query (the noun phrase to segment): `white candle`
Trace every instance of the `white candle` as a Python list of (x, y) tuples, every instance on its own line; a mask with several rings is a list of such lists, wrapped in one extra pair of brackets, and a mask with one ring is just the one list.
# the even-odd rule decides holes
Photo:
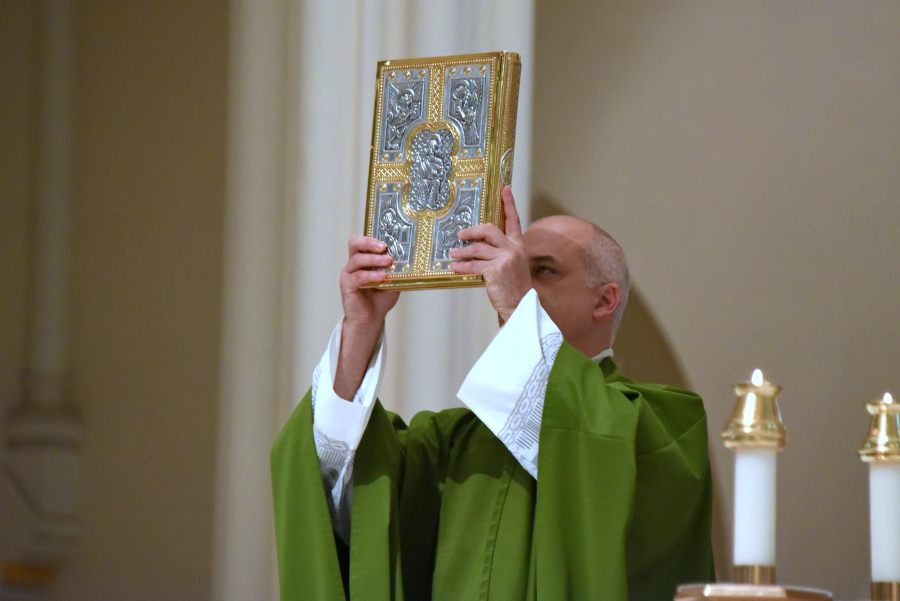
[(900, 582), (900, 462), (871, 462), (870, 466), (870, 514), (872, 573), (872, 582)]
[(723, 433), (725, 445), (735, 451), (735, 485), (733, 562), (735, 566), (755, 566), (775, 569), (776, 521), (776, 459), (778, 451), (786, 445), (786, 434), (776, 399), (781, 388), (764, 380), (761, 370), (753, 371), (750, 382), (735, 383), (737, 402)]
[(734, 565), (742, 565), (775, 566), (776, 498), (776, 455), (778, 451), (774, 448), (740, 447), (735, 449), (735, 492)]
[[(870, 515), (872, 582), (900, 582), (900, 462), (892, 461), (874, 461), (870, 463)], [(889, 393), (885, 393), (883, 400), (884, 405), (891, 405), (894, 401)], [(882, 431), (883, 436), (888, 434)]]

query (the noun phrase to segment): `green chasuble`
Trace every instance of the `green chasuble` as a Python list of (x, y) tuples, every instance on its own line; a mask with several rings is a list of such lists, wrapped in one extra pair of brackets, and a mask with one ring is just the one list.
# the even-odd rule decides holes
[(351, 601), (439, 600), (671, 600), (679, 583), (711, 581), (714, 577), (710, 537), (712, 496), (705, 413), (699, 396), (671, 387), (638, 384), (622, 376), (609, 358), (597, 365), (564, 341), (552, 368), (543, 409), (536, 483), (498, 438), (468, 409), (418, 413), (407, 426), (377, 402), (355, 456), (349, 551), (333, 532), (314, 441), (309, 393), (298, 407), (273, 446), (272, 463), (281, 600), (343, 600), (348, 589)]

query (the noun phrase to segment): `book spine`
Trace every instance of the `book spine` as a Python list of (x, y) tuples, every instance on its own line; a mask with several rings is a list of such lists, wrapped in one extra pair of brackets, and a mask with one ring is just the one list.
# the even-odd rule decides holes
[(521, 62), (517, 53), (509, 52), (504, 52), (502, 57), (501, 76), (500, 118), (499, 153), (496, 172), (498, 176), (495, 207), (498, 212), (497, 219), (492, 220), (505, 232), (505, 217), (500, 193), (503, 187), (512, 183), (515, 139), (516, 135), (517, 112), (521, 72)]

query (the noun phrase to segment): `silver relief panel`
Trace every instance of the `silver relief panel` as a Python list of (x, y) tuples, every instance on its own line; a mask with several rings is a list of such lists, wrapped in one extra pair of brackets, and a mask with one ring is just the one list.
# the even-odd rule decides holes
[(475, 64), (452, 67), (446, 70), (446, 83), (444, 95), (444, 118), (457, 126), (460, 136), (460, 156), (478, 157), (484, 155), (487, 122), (488, 99), (490, 91), (490, 64)]
[(450, 249), (460, 247), (464, 244), (457, 236), (459, 231), (476, 225), (478, 221), (482, 194), (482, 178), (455, 180), (458, 191), (453, 209), (443, 217), (435, 220), (433, 234), (433, 246), (431, 268), (436, 271), (449, 271), (452, 260), (449, 254)]
[(401, 207), (401, 194), (403, 184), (399, 183), (384, 184), (385, 190), (378, 190), (376, 204), (377, 212), (375, 216), (373, 237), (377, 238), (384, 242), (388, 248), (388, 252), (394, 260), (391, 266), (384, 270), (390, 272), (405, 272), (410, 270), (411, 250), (416, 237), (416, 222), (406, 216)]
[(449, 178), (452, 167), (453, 134), (447, 129), (439, 129), (435, 131), (423, 130), (416, 133), (410, 144), (409, 189), (407, 203), (409, 210), (416, 212), (427, 210), (439, 211), (445, 208), (450, 198), (450, 183)]
[(425, 69), (414, 72), (406, 71), (385, 71), (384, 76), (386, 80), (384, 88), (382, 111), (382, 124), (379, 145), (379, 152), (383, 161), (404, 161), (404, 152), (407, 132), (415, 125), (424, 121), (426, 116), (429, 79), (429, 71)]

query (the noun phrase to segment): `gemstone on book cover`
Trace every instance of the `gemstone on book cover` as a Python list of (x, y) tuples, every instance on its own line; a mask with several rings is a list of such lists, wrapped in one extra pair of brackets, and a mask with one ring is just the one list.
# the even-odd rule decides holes
[(421, 130), (413, 136), (410, 146), (409, 189), (407, 201), (408, 208), (413, 212), (429, 210), (440, 211), (446, 207), (451, 195), (449, 176), (452, 168), (452, 153), (454, 141), (452, 133), (447, 129)]

